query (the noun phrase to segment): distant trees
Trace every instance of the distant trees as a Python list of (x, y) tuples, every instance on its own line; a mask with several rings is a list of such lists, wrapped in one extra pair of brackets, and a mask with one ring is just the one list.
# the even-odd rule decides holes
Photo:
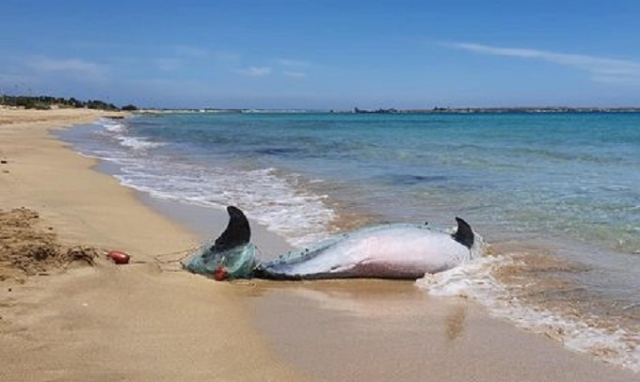
[(119, 110), (115, 105), (98, 100), (90, 100), (85, 102), (85, 107), (90, 109), (107, 110)]
[(111, 103), (109, 103), (99, 100), (94, 100), (82, 101), (72, 97), (70, 98), (55, 97), (49, 96), (22, 96), (0, 95), (0, 105), (19, 107), (23, 107), (27, 109), (39, 109), (43, 110), (50, 109), (54, 106), (65, 108), (84, 108), (100, 110), (115, 111), (121, 110), (134, 111), (139, 109), (135, 106), (130, 104), (121, 109)]
[(129, 104), (124, 106), (120, 109), (123, 111), (135, 111), (139, 109), (134, 105), (130, 104)]

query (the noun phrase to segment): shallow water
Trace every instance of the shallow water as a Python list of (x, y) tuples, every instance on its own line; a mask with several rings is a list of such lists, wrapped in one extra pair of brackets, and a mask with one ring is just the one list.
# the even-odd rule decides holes
[[(625, 332), (616, 339), (603, 332), (599, 337), (605, 347), (615, 342), (615, 351), (602, 351), (640, 370), (640, 359), (623, 347), (634, 343), (640, 302), (636, 292), (640, 285), (640, 114), (626, 113), (537, 114), (397, 114), (281, 113), (190, 113), (182, 114), (141, 115), (125, 120), (106, 120), (60, 133), (63, 138), (73, 143), (79, 151), (114, 164), (111, 172), (124, 184), (160, 198), (216, 207), (234, 204), (297, 247), (319, 240), (334, 232), (377, 222), (425, 222), (444, 227), (454, 226), (454, 216), (464, 217), (492, 246), (493, 255), (486, 261), (418, 284), (432, 293), (472, 296), (495, 312), (520, 312), (518, 323), (530, 328), (569, 325), (576, 330), (562, 329), (565, 343), (582, 335), (581, 324)], [(594, 342), (574, 340), (589, 352)]]

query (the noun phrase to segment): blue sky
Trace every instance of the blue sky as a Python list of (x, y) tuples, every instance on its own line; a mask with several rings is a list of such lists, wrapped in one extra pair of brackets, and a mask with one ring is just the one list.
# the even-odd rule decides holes
[(567, 0), (492, 1), (450, 0), (431, 1), (269, 0), (151, 1), (3, 0), (0, 15), (0, 93), (47, 94), (85, 99), (96, 98), (122, 105), (129, 103), (147, 107), (335, 108), (339, 109), (389, 107), (406, 108), (563, 105), (572, 106), (640, 106), (640, 0), (583, 1)]

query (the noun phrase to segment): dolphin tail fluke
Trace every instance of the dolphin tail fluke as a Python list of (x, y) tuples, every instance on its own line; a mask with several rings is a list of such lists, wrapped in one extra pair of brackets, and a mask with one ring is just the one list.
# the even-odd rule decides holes
[(249, 243), (251, 235), (250, 226), (248, 220), (244, 214), (239, 208), (232, 206), (228, 206), (227, 211), (229, 215), (229, 221), (225, 230), (215, 241), (215, 245), (216, 249), (223, 250), (245, 244)]
[(468, 248), (472, 247), (474, 243), (474, 233), (470, 226), (467, 222), (457, 216), (456, 219), (458, 226), (456, 232), (452, 234), (453, 239), (460, 243)]

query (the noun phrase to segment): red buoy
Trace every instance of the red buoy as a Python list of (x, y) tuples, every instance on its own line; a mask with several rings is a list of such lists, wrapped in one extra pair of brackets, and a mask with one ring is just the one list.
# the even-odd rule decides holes
[(108, 253), (108, 257), (113, 260), (116, 264), (128, 264), (130, 259), (130, 256), (126, 253), (121, 251), (113, 250), (115, 251), (111, 251)]
[(216, 270), (214, 274), (214, 279), (217, 281), (224, 281), (227, 277), (228, 275), (225, 267), (221, 265), (216, 269)]

